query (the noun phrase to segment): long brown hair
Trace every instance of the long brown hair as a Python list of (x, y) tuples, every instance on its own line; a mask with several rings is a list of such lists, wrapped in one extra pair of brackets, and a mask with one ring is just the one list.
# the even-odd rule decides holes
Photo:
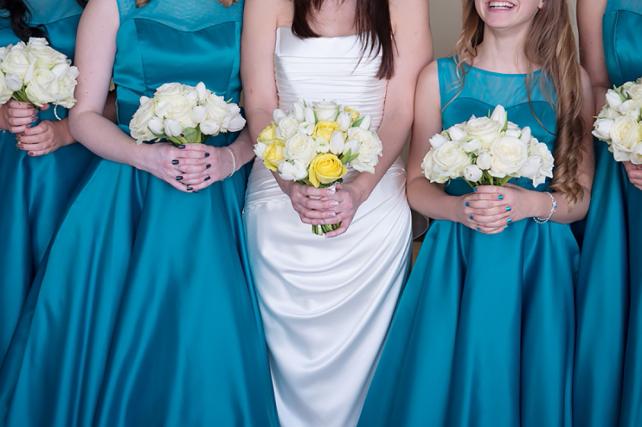
[[(575, 39), (571, 24), (568, 4), (566, 0), (546, 0), (543, 7), (538, 11), (532, 23), (525, 46), (525, 54), (530, 63), (540, 65), (541, 69), (553, 82), (557, 96), (557, 138), (554, 156), (556, 163), (551, 189), (565, 194), (574, 202), (580, 201), (584, 194), (583, 189), (577, 178), (579, 167), (583, 157), (582, 140), (584, 136), (584, 125), (582, 117), (582, 108), (583, 104), (581, 74)], [(463, 29), (456, 46), (460, 76), (465, 76), (464, 64), (471, 63), (477, 55), (477, 48), (483, 42), (484, 30), (484, 23), (476, 10), (474, 0), (463, 0)]]
[[(137, 6), (139, 8), (144, 6), (150, 2), (152, 0), (135, 0), (136, 4), (136, 8)], [(220, 3), (227, 7), (228, 7), (235, 3), (238, 0), (219, 0)]]
[[(9, 19), (12, 30), (17, 37), (23, 41), (27, 42), (30, 37), (47, 37), (46, 31), (44, 26), (33, 26), (28, 23), (31, 16), (30, 12), (23, 0), (0, 0), (0, 9), (6, 10), (9, 14)], [(77, 0), (77, 2), (81, 7), (85, 7), (87, 3), (87, 0)]]
[[(394, 74), (394, 37), (391, 20), (388, 0), (356, 0), (355, 30), (371, 53), (382, 54), (382, 62), (377, 77), (388, 79)], [(320, 37), (312, 29), (310, 25), (311, 14), (315, 11), (319, 11), (325, 0), (294, 0), (294, 14), (292, 27), (293, 33), (302, 38)]]

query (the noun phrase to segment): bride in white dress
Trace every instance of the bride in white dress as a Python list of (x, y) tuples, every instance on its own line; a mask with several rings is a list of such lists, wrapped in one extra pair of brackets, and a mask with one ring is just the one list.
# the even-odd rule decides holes
[[(244, 215), (251, 267), (259, 294), (280, 421), (284, 427), (340, 427), (356, 425), (375, 365), (410, 263), (411, 217), (405, 194), (405, 170), (399, 157), (411, 128), (415, 85), (418, 73), (431, 58), (427, 0), (246, 0), (243, 32), (242, 65), (246, 111), (253, 138), (270, 122), (274, 108), (286, 109), (299, 98), (308, 101), (333, 100), (370, 115), (384, 144), (384, 153), (375, 174), (352, 174), (335, 190), (319, 190), (279, 180), (257, 160), (249, 179)], [(342, 228), (324, 238), (311, 233), (310, 224), (342, 222)]]

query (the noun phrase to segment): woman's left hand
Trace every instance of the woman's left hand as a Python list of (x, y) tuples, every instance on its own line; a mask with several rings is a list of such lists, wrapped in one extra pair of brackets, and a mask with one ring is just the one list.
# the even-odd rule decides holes
[(328, 197), (328, 200), (334, 200), (339, 204), (331, 209), (336, 212), (336, 216), (329, 220), (324, 221), (324, 223), (333, 224), (341, 223), (340, 228), (324, 235), (329, 238), (336, 237), (345, 233), (351, 224), (359, 207), (363, 202), (361, 194), (352, 184), (336, 184), (336, 193)]
[(26, 127), (23, 132), (17, 135), (17, 148), (27, 152), (29, 156), (42, 156), (51, 153), (64, 146), (71, 144), (73, 140), (70, 135), (67, 125), (67, 120), (53, 122), (51, 121), (43, 121), (33, 127)]
[(642, 165), (635, 165), (630, 162), (624, 162), (624, 166), (626, 170), (627, 174), (632, 185), (634, 185), (638, 190), (642, 190)]
[(234, 163), (228, 150), (224, 148), (212, 146), (205, 144), (186, 144), (182, 150), (186, 153), (201, 154), (205, 161), (198, 159), (178, 159), (173, 166), (176, 170), (178, 175), (183, 177), (182, 183), (191, 187), (193, 192), (202, 190), (217, 182), (224, 180), (233, 172)]

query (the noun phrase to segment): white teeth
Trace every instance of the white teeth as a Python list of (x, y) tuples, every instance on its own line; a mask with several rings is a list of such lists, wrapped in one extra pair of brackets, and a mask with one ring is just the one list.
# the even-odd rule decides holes
[(489, 2), (489, 7), (492, 9), (511, 9), (515, 6), (512, 3), (504, 1), (493, 1)]

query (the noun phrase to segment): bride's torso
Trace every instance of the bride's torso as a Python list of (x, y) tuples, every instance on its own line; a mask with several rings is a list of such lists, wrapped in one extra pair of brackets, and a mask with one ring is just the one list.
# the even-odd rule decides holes
[[(274, 58), (275, 68), (275, 77), (279, 102), (279, 108), (287, 110), (291, 104), (300, 99), (304, 99), (309, 102), (322, 101), (335, 101), (343, 105), (352, 107), (371, 117), (374, 129), (377, 129), (382, 121), (388, 81), (377, 77), (382, 58), (380, 52), (370, 50), (358, 35), (339, 36), (335, 37), (300, 38), (293, 33), (290, 27), (279, 27), (276, 31), (276, 37)], [(288, 198), (281, 190), (270, 172), (258, 161), (254, 164), (248, 187), (247, 204), (278, 198)], [(404, 172), (401, 162), (397, 160), (389, 172)], [(345, 180), (350, 181), (352, 173)]]

